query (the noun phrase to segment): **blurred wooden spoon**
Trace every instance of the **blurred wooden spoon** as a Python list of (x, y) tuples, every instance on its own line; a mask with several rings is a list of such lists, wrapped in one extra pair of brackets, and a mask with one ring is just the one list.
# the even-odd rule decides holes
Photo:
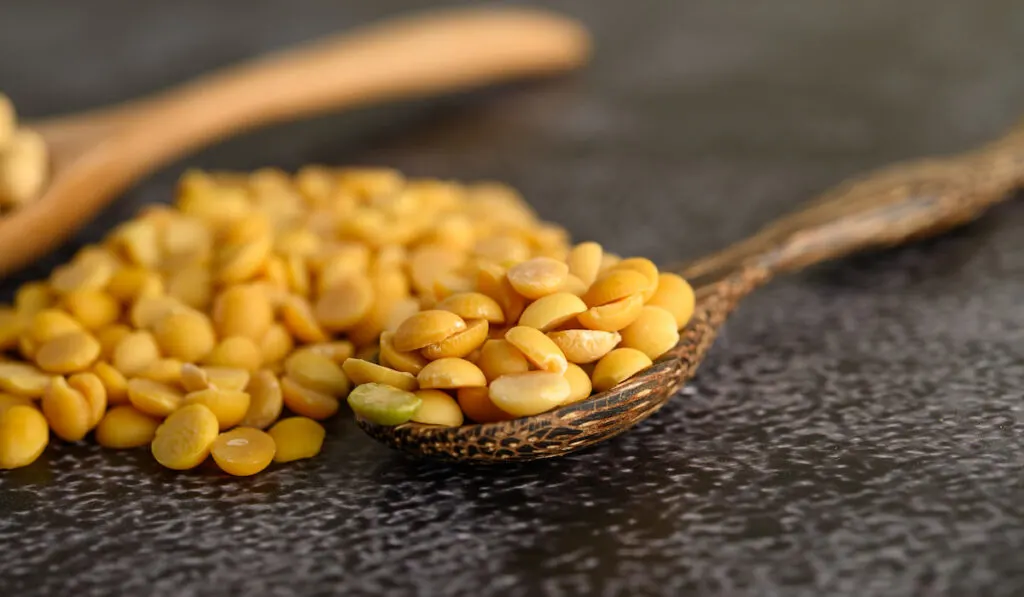
[(128, 186), (157, 167), (197, 147), (260, 125), (373, 102), (449, 92), (517, 78), (566, 71), (584, 63), (589, 53), (589, 36), (579, 23), (548, 11), (520, 8), (447, 10), (386, 22), (299, 48), (269, 55), (252, 62), (207, 75), (159, 94), (116, 106), (27, 124), (45, 136), (52, 157), (50, 182), (40, 199), (0, 218), (0, 276), (8, 273), (53, 249)]

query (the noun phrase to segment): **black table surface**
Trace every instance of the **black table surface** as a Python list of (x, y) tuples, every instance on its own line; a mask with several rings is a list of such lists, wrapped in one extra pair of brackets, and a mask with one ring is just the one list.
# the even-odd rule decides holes
[[(466, 468), (408, 459), (370, 441), (348, 420), (333, 421), (322, 456), (245, 479), (161, 471), (145, 451), (121, 454), (91, 446), (54, 445), (30, 468), (0, 474), (0, 594), (7, 595), (401, 595), (1020, 595), (1024, 589), (1021, 395), (1024, 390), (1024, 209), (1011, 201), (959, 232), (905, 248), (862, 255), (779, 280), (751, 297), (731, 320), (696, 380), (659, 413), (627, 435), (565, 459), (496, 468)], [(341, 114), (255, 132), (190, 156), (141, 182), (59, 253), (0, 284), (0, 300), (148, 202), (169, 201), (175, 179), (187, 167), (243, 169), (311, 163), (391, 165), (416, 175), (508, 181), (521, 189), (544, 217), (565, 224), (578, 239), (597, 239), (619, 253), (648, 255), (665, 264), (722, 247), (849, 175), (907, 157), (956, 151), (998, 135), (1024, 110), (1024, 5), (1015, 0), (575, 1), (546, 3), (583, 19), (594, 31), (598, 50), (588, 70), (559, 80)], [(159, 2), (34, 0), (0, 5), (0, 84), (28, 117), (86, 108), (144, 93), (238, 59), (434, 2), (327, 1)]]

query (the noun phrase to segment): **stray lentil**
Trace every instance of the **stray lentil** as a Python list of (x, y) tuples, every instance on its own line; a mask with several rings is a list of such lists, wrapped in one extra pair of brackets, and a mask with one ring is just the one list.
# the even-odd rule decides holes
[(263, 431), (250, 427), (241, 427), (220, 434), (211, 445), (210, 452), (217, 465), (226, 473), (236, 476), (250, 476), (262, 471), (273, 461), (276, 454), (276, 445), (273, 437)]
[(276, 446), (275, 462), (282, 463), (315, 457), (320, 451), (325, 437), (325, 430), (319, 423), (306, 417), (297, 416), (279, 420), (268, 431)]
[(165, 467), (176, 470), (185, 470), (197, 467), (208, 457), (211, 446), (219, 434), (218, 421), (213, 412), (205, 405), (196, 403), (185, 406), (168, 416), (156, 430), (151, 449), (156, 460)]

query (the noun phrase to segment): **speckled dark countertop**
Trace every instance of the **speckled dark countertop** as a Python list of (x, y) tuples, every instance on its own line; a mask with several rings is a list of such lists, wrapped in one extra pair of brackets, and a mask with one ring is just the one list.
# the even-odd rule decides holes
[[(145, 453), (119, 454), (87, 446), (53, 446), (34, 467), (0, 475), (0, 594), (5, 595), (484, 595), (1020, 595), (1024, 590), (1024, 519), (1022, 397), (1024, 390), (1024, 205), (1010, 203), (962, 232), (912, 247), (851, 259), (774, 283), (742, 305), (693, 385), (664, 410), (627, 436), (567, 459), (499, 469), (467, 469), (408, 460), (368, 441), (349, 420), (334, 422), (323, 457), (244, 480), (160, 471)], [(600, 50), (590, 71), (560, 82), (330, 117), (252, 134), (190, 157), (141, 183), (75, 241), (94, 239), (145, 202), (168, 200), (174, 178), (187, 166), (247, 169), (318, 162), (391, 164), (418, 175), (504, 179), (522, 188), (542, 214), (624, 253), (647, 254), (666, 262), (723, 246), (845, 176), (895, 159), (959, 149), (993, 136), (1024, 109), (1024, 6), (1016, 0), (791, 1), (574, 1), (552, 2), (593, 27)], [(0, 6), (0, 84), (30, 116), (91, 106), (154, 89), (210, 67), (427, 2), (250, 1), (245, 3), (34, 0)], [(56, 256), (0, 287), (7, 296), (17, 281), (46, 273)]]

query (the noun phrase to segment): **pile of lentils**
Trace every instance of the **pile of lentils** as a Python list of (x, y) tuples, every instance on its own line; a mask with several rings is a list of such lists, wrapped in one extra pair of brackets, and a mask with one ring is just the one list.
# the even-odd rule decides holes
[(40, 195), (47, 180), (49, 167), (47, 146), (41, 135), (35, 131), (18, 125), (15, 109), (9, 98), (0, 92), (0, 214), (11, 211), (32, 201)]
[(53, 436), (69, 443), (92, 437), (101, 446), (116, 449), (148, 447), (159, 464), (174, 470), (194, 469), (210, 457), (229, 475), (252, 475), (271, 464), (313, 457), (320, 451), (326, 434), (321, 422), (338, 414), (344, 400), (356, 414), (381, 425), (415, 423), (450, 426), (501, 421), (538, 414), (608, 389), (645, 368), (675, 345), (694, 308), (694, 295), (686, 281), (642, 258), (621, 259), (589, 241), (571, 246), (565, 229), (539, 220), (517, 191), (498, 183), (463, 184), (431, 179), (407, 179), (392, 169), (307, 167), (292, 175), (271, 168), (249, 174), (189, 172), (180, 179), (175, 206), (153, 205), (113, 230), (100, 244), (86, 246), (45, 280), (26, 283), (16, 291), (13, 305), (0, 305), (0, 468), (24, 467), (38, 459)]

